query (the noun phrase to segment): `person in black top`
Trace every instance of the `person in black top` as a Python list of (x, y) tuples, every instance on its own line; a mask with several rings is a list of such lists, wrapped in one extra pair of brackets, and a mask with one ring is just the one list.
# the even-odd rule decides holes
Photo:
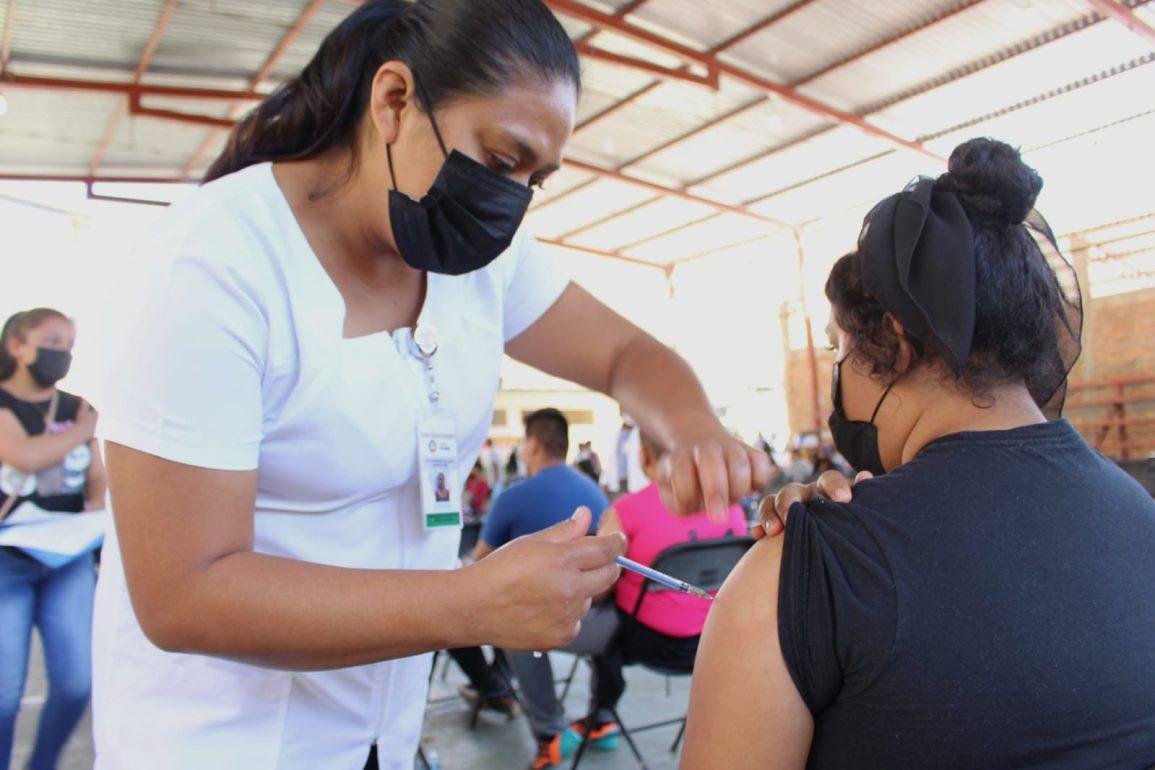
[(732, 575), (712, 608), (696, 665), (682, 768), (703, 768), (1143, 768), (1155, 759), (1155, 500), (1058, 417), (1067, 373), (1078, 353), (1081, 315), (1076, 286), (1045, 222), (1031, 209), (1042, 182), (1010, 146), (978, 138), (956, 148), (941, 178), (920, 180), (882, 202), (867, 216), (857, 251), (837, 260), (825, 288), (833, 310), (828, 330), (836, 355), (831, 431), (838, 449), (858, 470), (871, 472), (842, 503), (816, 498), (790, 508), (784, 537), (764, 537)]
[[(102, 507), (105, 489), (103, 466), (93, 436), (97, 414), (84, 400), (56, 388), (56, 382), (68, 372), (75, 335), (73, 323), (57, 310), (41, 308), (12, 315), (0, 334), (0, 520), (27, 501), (49, 511), (77, 513), (88, 507)], [(9, 767), (15, 722), (25, 682), (32, 626), (37, 625), (44, 647), (49, 689), (28, 769), (41, 770), (55, 769), (60, 753), (86, 709), (91, 685), (90, 643), (95, 572), (92, 552), (52, 569), (16, 548), (0, 546), (0, 769)]]

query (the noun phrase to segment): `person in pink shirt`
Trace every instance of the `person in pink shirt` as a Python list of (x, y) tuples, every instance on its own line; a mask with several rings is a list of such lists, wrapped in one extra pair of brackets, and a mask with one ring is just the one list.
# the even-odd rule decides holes
[[(614, 599), (621, 624), (619, 631), (604, 653), (594, 657), (593, 699), (590, 716), (569, 725), (579, 739), (588, 732), (592, 747), (607, 750), (617, 748), (619, 731), (612, 712), (626, 687), (622, 671), (624, 664), (652, 661), (677, 670), (691, 670), (710, 604), (696, 597), (671, 591), (647, 592), (635, 622), (631, 619), (645, 580), (635, 573), (624, 570), (614, 590)], [(678, 516), (663, 505), (655, 481), (662, 449), (652, 438), (642, 432), (639, 453), (642, 468), (652, 483), (638, 491), (620, 498), (601, 516), (598, 535), (623, 532), (628, 540), (626, 557), (649, 566), (660, 553), (670, 547), (684, 542), (745, 535), (748, 527), (744, 511), (736, 505), (729, 508), (724, 520), (716, 521), (703, 512), (688, 516)]]

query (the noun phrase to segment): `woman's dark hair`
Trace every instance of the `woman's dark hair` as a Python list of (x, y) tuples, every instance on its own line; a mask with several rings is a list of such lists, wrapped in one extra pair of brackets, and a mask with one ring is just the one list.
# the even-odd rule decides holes
[(300, 74), (281, 85), (234, 127), (224, 150), (204, 176), (207, 182), (264, 161), (302, 160), (337, 148), (348, 153), (350, 171), (356, 168), (359, 124), (368, 104), (373, 77), (383, 62), (399, 59), (410, 67), (420, 84), (416, 97), (424, 110), (431, 113), (455, 97), (465, 95), (491, 95), (529, 74), (547, 82), (564, 78), (580, 88), (580, 64), (572, 42), (558, 20), (540, 0), (368, 0), (327, 35), (316, 54)]
[(51, 308), (42, 307), (16, 313), (7, 319), (0, 334), (0, 381), (5, 381), (15, 374), (17, 367), (17, 363), (9, 350), (9, 345), (12, 340), (18, 340), (23, 341), (28, 333), (48, 320), (57, 319), (71, 323), (71, 319), (59, 311)]
[[(1002, 382), (1023, 382), (1040, 404), (1046, 401), (1065, 374), (1056, 331), (1056, 310), (1064, 306), (1055, 278), (1036, 241), (1023, 225), (1043, 184), (1039, 175), (1022, 161), (1018, 152), (1007, 144), (986, 138), (974, 138), (957, 147), (950, 156), (947, 173), (938, 179), (935, 187), (956, 193), (971, 224), (974, 239), (975, 279), (975, 326), (970, 356), (960, 382), (977, 399), (988, 401), (991, 389)], [(876, 378), (890, 380), (896, 371), (900, 352), (898, 336), (881, 303), (865, 289), (858, 254), (853, 253), (842, 256), (834, 265), (824, 288), (838, 326), (851, 336), (857, 356)], [(913, 351), (912, 367), (937, 356), (930, 346), (908, 335), (907, 340)]]

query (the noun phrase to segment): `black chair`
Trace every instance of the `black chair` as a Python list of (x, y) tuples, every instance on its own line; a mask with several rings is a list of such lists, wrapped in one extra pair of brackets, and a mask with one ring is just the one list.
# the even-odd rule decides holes
[[(502, 649), (493, 647), (494, 656), (491, 670), (498, 676), (516, 703), (519, 710), (524, 712), (524, 706), (514, 684), (514, 677), (509, 663)], [(440, 675), (441, 682), (447, 681), (449, 668), (454, 662), (452, 657), (447, 650), (439, 650), (435, 652), (428, 681), (431, 686), (436, 673), (437, 666), (444, 654), (444, 661)], [(471, 730), (476, 729), (480, 719), (480, 714), (485, 706), (485, 700), (479, 692), (479, 697), (470, 705), (469, 726)], [(429, 698), (428, 704), (438, 704), (455, 700), (461, 697), (458, 693), (450, 693), (436, 698)], [(509, 719), (516, 718), (514, 713)]]
[[(654, 569), (709, 591), (716, 591), (755, 541), (752, 537), (744, 535), (679, 543), (664, 550), (656, 557), (652, 565)], [(680, 717), (629, 728), (625, 724), (615, 708), (612, 712), (624, 739), (643, 770), (649, 769), (633, 738), (635, 734), (680, 723), (680, 729), (670, 749), (671, 754), (676, 752), (684, 735), (686, 718), (684, 713)], [(692, 666), (672, 665), (657, 659), (627, 661), (668, 677), (692, 675)], [(642, 590), (627, 622), (637, 623), (637, 617), (647, 596), (653, 593), (674, 590), (647, 579), (643, 584)], [(577, 750), (571, 768), (578, 768), (589, 742), (586, 736)]]
[[(523, 713), (525, 710), (517, 689), (514, 684), (514, 678), (512, 670), (503, 649), (493, 647), (494, 659), (492, 665), (492, 669), (500, 678), (508, 691)], [(484, 693), (479, 693), (477, 701), (472, 705), (469, 724), (471, 730), (476, 729), (482, 711), (485, 705)]]

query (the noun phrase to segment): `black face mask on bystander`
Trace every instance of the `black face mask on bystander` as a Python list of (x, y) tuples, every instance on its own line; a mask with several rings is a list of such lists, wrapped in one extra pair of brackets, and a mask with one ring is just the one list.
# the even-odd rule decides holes
[(42, 387), (51, 387), (68, 374), (72, 360), (71, 352), (40, 347), (37, 351), (37, 357), (33, 363), (28, 366), (29, 373), (35, 382)]

